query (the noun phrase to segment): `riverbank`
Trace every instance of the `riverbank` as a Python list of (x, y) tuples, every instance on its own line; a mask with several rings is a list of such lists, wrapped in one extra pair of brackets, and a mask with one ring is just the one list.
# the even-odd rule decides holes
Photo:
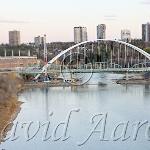
[(131, 79), (127, 80), (123, 79), (121, 79), (115, 82), (118, 84), (134, 84), (138, 85), (136, 84), (142, 85), (142, 84), (146, 85), (150, 85), (150, 79), (145, 80), (147, 79)]
[(20, 110), (20, 108), (21, 102), (18, 101), (17, 94), (22, 88), (23, 84), (23, 81), (18, 77), (14, 74), (10, 73), (12, 74), (4, 74), (0, 75), (0, 131), (1, 135), (0, 138), (0, 142), (3, 141), (3, 140), (6, 135), (7, 130), (3, 132), (4, 128), (11, 122), (15, 119), (17, 115)]
[(60, 81), (53, 81), (51, 82), (25, 82), (23, 87), (22, 90), (23, 90), (31, 88), (39, 88), (54, 87), (69, 87), (70, 85), (71, 84)]
[[(25, 90), (31, 88), (39, 88), (54, 87), (67, 87), (74, 86), (66, 82), (57, 81), (59, 82), (25, 82), (23, 87), (22, 90)], [(150, 85), (150, 80), (142, 79), (131, 79), (127, 80), (123, 79), (119, 79), (121, 80), (117, 80), (116, 83), (119, 84), (134, 84), (138, 85), (136, 84), (145, 85)], [(105, 86), (105, 84), (101, 83), (103, 84), (98, 83), (98, 85)], [(93, 85), (91, 84), (86, 84), (89, 85)]]

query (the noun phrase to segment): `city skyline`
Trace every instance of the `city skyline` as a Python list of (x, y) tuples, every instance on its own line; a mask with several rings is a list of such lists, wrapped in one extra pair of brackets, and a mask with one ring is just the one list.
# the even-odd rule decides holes
[(105, 39), (106, 37), (106, 25), (104, 24), (99, 24), (97, 27), (97, 39)]
[(80, 43), (88, 40), (88, 36), (87, 29), (88, 28), (84, 27), (78, 26), (80, 27), (74, 27), (74, 42), (76, 43)]
[(8, 31), (13, 30), (17, 30), (21, 31), (21, 42), (25, 43), (32, 42), (36, 35), (40, 35), (47, 34), (47, 42), (60, 41), (73, 41), (73, 27), (78, 26), (83, 26), (87, 27), (88, 37), (89, 40), (93, 40), (96, 39), (96, 26), (99, 24), (106, 24), (107, 28), (106, 34), (108, 39), (113, 39), (115, 38), (120, 39), (120, 31), (125, 28), (129, 29), (132, 33), (132, 38), (142, 38), (142, 24), (145, 23), (150, 22), (150, 15), (148, 10), (150, 5), (150, 0), (132, 0), (134, 1), (124, 0), (105, 1), (99, 0), (87, 1), (83, 0), (82, 2), (78, 0), (74, 1), (64, 0), (63, 2), (58, 0), (54, 1), (50, 1), (46, 0), (42, 1), (30, 0), (23, 2), (16, 0), (12, 1), (6, 0), (1, 2), (2, 6), (3, 6), (0, 10), (1, 15), (0, 16), (0, 43), (8, 43)]

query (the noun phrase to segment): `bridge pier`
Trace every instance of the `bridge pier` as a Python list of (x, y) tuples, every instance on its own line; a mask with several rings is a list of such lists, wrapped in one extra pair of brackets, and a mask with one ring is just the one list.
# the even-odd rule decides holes
[(19, 49), (19, 51), (19, 58), (21, 54), (20, 51)]
[(124, 67), (126, 67), (127, 63), (127, 46), (125, 44), (125, 56), (124, 63)]
[(4, 54), (6, 58), (7, 54), (6, 49), (5, 50), (5, 54)]
[(85, 43), (84, 46), (84, 62), (86, 65), (86, 52)]
[(126, 75), (126, 80), (129, 80), (129, 75), (127, 70)]
[(12, 58), (14, 55), (14, 51), (12, 49)]
[(28, 55), (30, 58), (31, 55), (30, 50), (28, 50)]

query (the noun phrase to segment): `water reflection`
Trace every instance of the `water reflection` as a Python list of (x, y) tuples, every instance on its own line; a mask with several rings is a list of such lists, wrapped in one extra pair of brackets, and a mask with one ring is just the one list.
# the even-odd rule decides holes
[(48, 94), (48, 88), (45, 88), (45, 92), (44, 90), (45, 96), (45, 112), (46, 120), (50, 119), (49, 118), (49, 107)]

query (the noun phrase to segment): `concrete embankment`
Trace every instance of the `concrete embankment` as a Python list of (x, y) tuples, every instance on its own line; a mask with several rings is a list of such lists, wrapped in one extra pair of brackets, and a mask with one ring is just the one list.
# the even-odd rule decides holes
[(6, 134), (7, 133), (3, 131), (7, 124), (14, 120), (17, 114), (17, 113), (20, 109), (21, 102), (19, 102), (17, 98), (17, 94), (21, 89), (23, 85), (23, 81), (18, 77), (14, 74), (10, 73), (12, 74), (1, 74), (0, 77), (0, 136), (0, 142), (2, 141)]

